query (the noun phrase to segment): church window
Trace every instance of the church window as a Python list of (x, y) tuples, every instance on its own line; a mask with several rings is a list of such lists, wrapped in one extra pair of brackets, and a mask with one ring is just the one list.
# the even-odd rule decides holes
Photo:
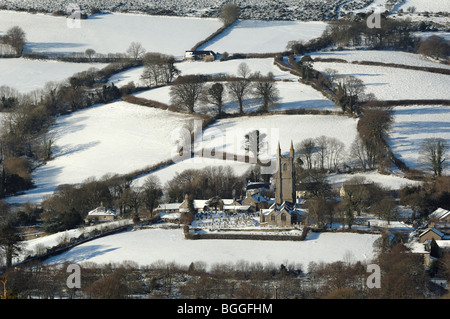
[(286, 221), (286, 216), (287, 215), (283, 214), (281, 216), (281, 221)]
[(287, 169), (287, 165), (285, 162), (283, 165), (283, 170), (286, 171)]

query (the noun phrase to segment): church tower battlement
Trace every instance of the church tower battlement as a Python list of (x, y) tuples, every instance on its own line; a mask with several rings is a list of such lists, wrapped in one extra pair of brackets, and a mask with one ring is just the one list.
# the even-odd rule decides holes
[(295, 180), (294, 153), (293, 143), (291, 140), (291, 145), (289, 155), (283, 156), (281, 152), (280, 144), (278, 143), (277, 157), (278, 165), (278, 170), (276, 174), (275, 189), (275, 198), (276, 204), (280, 205), (284, 202), (296, 203)]

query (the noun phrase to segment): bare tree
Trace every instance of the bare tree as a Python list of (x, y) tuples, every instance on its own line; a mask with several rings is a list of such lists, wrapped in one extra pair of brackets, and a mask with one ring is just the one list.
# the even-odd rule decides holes
[(13, 28), (8, 29), (5, 38), (5, 42), (10, 45), (15, 49), (16, 53), (18, 56), (22, 55), (26, 39), (26, 36), (24, 30), (17, 26), (11, 27)]
[(313, 167), (313, 156), (316, 150), (316, 147), (314, 139), (310, 138), (303, 140), (300, 144), (296, 146), (297, 151), (298, 150), (300, 158), (301, 158), (306, 165), (308, 169), (312, 169)]
[(366, 146), (359, 136), (357, 136), (351, 145), (350, 151), (350, 155), (351, 159), (352, 160), (356, 161), (359, 166), (365, 171), (367, 169), (368, 165)]
[(320, 136), (315, 139), (316, 149), (316, 157), (319, 164), (320, 169), (324, 170), (325, 166), (325, 163), (328, 156), (329, 148), (329, 141), (328, 137), (324, 136)]
[(244, 79), (250, 78), (249, 77), (251, 73), (251, 69), (249, 68), (248, 64), (243, 62), (239, 64), (237, 72), (238, 76), (242, 77)]
[(428, 170), (432, 171), (435, 176), (441, 176), (443, 172), (447, 165), (446, 160), (446, 156), (448, 156), (449, 145), (447, 141), (441, 138), (427, 138), (422, 142), (421, 147), (419, 160), (423, 167)]
[(218, 82), (211, 85), (208, 90), (208, 101), (213, 104), (217, 107), (219, 116), (222, 114), (223, 101), (224, 89), (224, 85)]
[(144, 204), (146, 208), (150, 211), (151, 217), (153, 217), (153, 211), (161, 197), (162, 197), (163, 193), (162, 187), (159, 180), (157, 176), (149, 175), (146, 179), (143, 186), (142, 199)]
[(248, 96), (251, 91), (251, 83), (248, 79), (240, 78), (229, 78), (227, 83), (227, 87), (230, 94), (239, 104), (239, 113), (242, 114), (244, 113), (243, 108), (243, 102), (247, 96)]
[(341, 141), (335, 138), (329, 138), (328, 143), (328, 158), (327, 156), (328, 164), (328, 168), (331, 169), (335, 170), (339, 167), (338, 166), (343, 159), (345, 154), (345, 144)]
[(130, 58), (131, 58), (136, 61), (140, 59), (144, 55), (146, 51), (144, 47), (138, 42), (131, 42), (131, 43), (126, 52)]
[(189, 75), (187, 76), (179, 77), (172, 85), (170, 88), (171, 103), (181, 106), (188, 107), (189, 112), (193, 113), (196, 102), (199, 100), (203, 93), (204, 82), (204, 78), (200, 75)]
[(85, 53), (87, 57), (88, 57), (90, 62), (92, 63), (92, 59), (93, 57), (96, 53), (97, 52), (93, 49), (90, 48), (86, 49)]
[(279, 92), (276, 86), (276, 83), (273, 74), (270, 73), (266, 76), (258, 76), (254, 78), (254, 94), (257, 98), (261, 99), (262, 103), (260, 110), (264, 112), (268, 112), (269, 106), (274, 105), (279, 95)]

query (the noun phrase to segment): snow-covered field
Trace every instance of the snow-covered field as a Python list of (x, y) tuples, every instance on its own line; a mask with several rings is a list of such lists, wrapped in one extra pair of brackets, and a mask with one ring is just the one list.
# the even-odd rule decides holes
[(202, 46), (200, 49), (211, 50), (222, 53), (224, 52), (233, 53), (273, 53), (285, 51), (289, 41), (294, 40), (301, 40), (306, 42), (311, 39), (321, 36), (326, 27), (326, 22), (310, 22), (288, 21), (271, 21), (249, 20), (239, 20), (236, 24), (219, 36)]
[(421, 182), (411, 180), (407, 179), (399, 172), (398, 175), (392, 174), (388, 175), (382, 174), (376, 171), (372, 171), (368, 172), (364, 172), (351, 174), (332, 174), (328, 176), (328, 180), (332, 186), (336, 188), (340, 187), (343, 183), (355, 177), (362, 178), (369, 182), (372, 182), (381, 186), (386, 189), (391, 190), (399, 190), (406, 186), (416, 186), (421, 184)]
[(54, 158), (45, 165), (36, 169), (32, 175), (37, 188), (27, 191), (25, 195), (8, 198), (8, 202), (16, 203), (33, 202), (40, 202), (45, 195), (50, 195), (59, 184), (78, 184), (91, 177), (100, 178), (107, 174), (126, 174), (153, 165), (171, 158), (172, 154), (170, 135), (177, 128), (193, 117), (153, 108), (149, 108), (123, 102), (116, 102), (104, 105), (98, 105), (58, 118), (57, 123), (49, 132), (55, 139)]
[(173, 55), (177, 57), (183, 57), (185, 51), (220, 28), (222, 24), (219, 19), (209, 19), (153, 16), (136, 14), (110, 14), (94, 15), (84, 20), (79, 20), (80, 27), (73, 27), (65, 17), (58, 17), (41, 14), (31, 14), (19, 12), (0, 11), (0, 35), (4, 35), (8, 29), (14, 26), (20, 26), (26, 33), (27, 43), (25, 47), (25, 51), (66, 53), (77, 52), (84, 52), (89, 48), (93, 49), (98, 53), (125, 53), (131, 42), (139, 42), (149, 52), (158, 52)]
[(315, 62), (313, 68), (323, 73), (328, 69), (333, 69), (337, 71), (339, 75), (346, 76), (352, 75), (362, 80), (366, 88), (366, 93), (373, 93), (378, 100), (396, 100), (427, 99), (450, 99), (450, 92), (448, 89), (448, 84), (450, 80), (450, 75), (403, 69), (387, 67), (360, 65), (344, 63)]
[(450, 12), (450, 2), (446, 0), (435, 0), (431, 1), (427, 0), (404, 0), (399, 7), (405, 11), (410, 7), (414, 7), (416, 8), (416, 12)]
[(0, 86), (8, 86), (17, 90), (21, 93), (28, 93), (34, 90), (42, 89), (46, 83), (51, 81), (58, 83), (64, 81), (75, 73), (87, 70), (91, 68), (102, 69), (106, 64), (73, 63), (65, 62), (33, 60), (21, 58), (13, 58), (9, 59), (0, 59), (0, 68), (1, 72), (0, 81)]
[(258, 129), (262, 133), (267, 135), (266, 141), (269, 142), (269, 149), (265, 153), (270, 157), (276, 156), (277, 146), (279, 140), (282, 153), (288, 153), (292, 139), (294, 146), (305, 139), (318, 137), (323, 135), (336, 138), (342, 142), (348, 148), (355, 139), (357, 132), (356, 128), (358, 120), (344, 116), (326, 115), (269, 115), (265, 116), (244, 116), (236, 118), (226, 119), (219, 120), (207, 128), (203, 133), (203, 143), (200, 143), (200, 138), (196, 142), (196, 148), (202, 146), (205, 148), (214, 148), (219, 151), (226, 151), (227, 153), (243, 155), (245, 151), (242, 144), (243, 136), (249, 132)]
[[(399, 106), (394, 108), (394, 121), (391, 135), (390, 146), (394, 154), (412, 168), (420, 168), (418, 162), (420, 147), (424, 139), (429, 138), (442, 138), (450, 142), (450, 106), (435, 105), (437, 106), (416, 105), (414, 106), (407, 106), (403, 107)], [(447, 175), (450, 171), (450, 167), (446, 169)]]
[[(373, 244), (380, 235), (366, 235), (350, 233), (310, 233), (305, 241), (298, 242), (282, 241), (225, 240), (185, 240), (182, 229), (173, 230), (152, 229), (121, 233), (100, 238), (78, 246), (58, 256), (48, 259), (46, 263), (61, 263), (65, 262), (74, 263), (94, 262), (99, 264), (120, 262), (131, 260), (142, 266), (149, 265), (161, 261), (187, 266), (192, 262), (201, 261), (209, 268), (215, 264), (221, 264), (225, 263), (233, 265), (240, 261), (246, 261), (250, 263), (273, 264), (301, 264), (305, 270), (311, 262), (334, 262), (339, 260), (370, 262), (375, 256), (375, 250)], [(147, 245), (142, 243), (152, 243)]]
[(345, 50), (343, 51), (328, 51), (316, 52), (309, 54), (313, 59), (317, 58), (321, 58), (325, 59), (329, 58), (342, 59), (349, 62), (360, 61), (368, 61), (375, 62), (399, 64), (412, 66), (442, 68), (450, 69), (450, 66), (445, 64), (434, 61), (424, 56), (417, 54), (399, 51), (379, 50)]
[[(276, 105), (269, 110), (274, 112), (292, 109), (314, 109), (339, 111), (340, 110), (332, 101), (328, 99), (321, 93), (308, 85), (298, 82), (298, 77), (294, 76), (288, 72), (281, 71), (278, 67), (273, 64), (273, 58), (259, 59), (232, 60), (224, 62), (217, 61), (213, 62), (184, 62), (176, 64), (177, 68), (181, 71), (181, 75), (202, 74), (215, 76), (220, 75), (237, 75), (239, 65), (243, 63), (247, 65), (252, 73), (259, 72), (264, 75), (272, 73), (277, 81), (276, 86), (279, 92), (279, 98)], [(153, 100), (167, 104), (170, 104), (170, 87), (161, 87), (163, 88), (152, 89), (133, 94), (138, 97)], [(131, 81), (140, 81), (140, 77), (142, 73), (142, 68), (136, 68), (119, 73), (109, 80), (119, 86), (124, 85)], [(259, 108), (260, 103), (249, 96), (244, 104), (244, 112), (255, 111)], [(239, 109), (236, 102), (230, 101), (229, 97), (225, 96), (225, 104), (223, 110), (228, 113), (236, 113)], [(207, 111), (208, 105), (202, 105), (201, 111)]]

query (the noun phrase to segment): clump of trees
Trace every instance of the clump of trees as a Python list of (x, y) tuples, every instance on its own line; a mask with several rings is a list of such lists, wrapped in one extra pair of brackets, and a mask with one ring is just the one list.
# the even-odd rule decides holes
[(84, 223), (84, 221), (89, 211), (101, 205), (108, 207), (116, 211), (119, 216), (133, 218), (138, 217), (139, 214), (146, 215), (147, 212), (149, 219), (153, 218), (153, 211), (157, 206), (163, 194), (163, 189), (158, 179), (150, 174), (141, 187), (134, 186), (131, 179), (127, 177), (114, 175), (115, 176), (106, 176), (102, 179), (98, 180), (92, 178), (85, 181), (80, 185), (62, 185), (58, 187), (52, 195), (43, 201), (42, 206), (44, 211), (41, 215), (44, 221), (45, 230), (50, 233), (72, 228)]
[[(16, 57), (20, 57), (23, 53), (26, 40), (26, 35), (23, 29), (18, 26), (14, 26), (6, 31), (6, 35), (2, 38), (0, 38), (0, 49), (2, 47), (1, 43), (3, 43), (10, 46), (14, 51)], [(0, 51), (0, 56), (3, 55)], [(10, 54), (5, 54), (8, 55)]]
[(391, 156), (388, 145), (389, 134), (393, 121), (392, 112), (387, 108), (366, 108), (362, 111), (363, 115), (359, 120), (357, 125), (358, 135), (351, 146), (351, 156), (363, 170), (371, 170), (377, 168), (382, 171), (390, 166), (391, 160)]
[(304, 140), (295, 146), (297, 156), (297, 164), (303, 169), (311, 169), (315, 168), (320, 170), (335, 171), (339, 171), (339, 166), (343, 164), (346, 154), (344, 143), (336, 138), (321, 136), (313, 139), (309, 138)]
[(450, 57), (450, 41), (446, 40), (442, 37), (433, 35), (420, 42), (418, 46), (417, 52), (424, 55), (437, 59), (441, 59), (446, 60)]
[(173, 81), (174, 77), (181, 72), (175, 67), (175, 59), (173, 56), (156, 53), (146, 53), (142, 58), (144, 69), (141, 79), (145, 81), (148, 86), (156, 86), (169, 83)]
[(228, 26), (232, 24), (238, 19), (240, 15), (240, 10), (241, 12), (239, 5), (233, 2), (228, 2), (230, 3), (225, 4), (220, 11), (219, 16), (221, 20), (224, 24), (226, 26)]
[(422, 142), (419, 155), (419, 161), (422, 166), (426, 171), (430, 171), (436, 176), (442, 176), (443, 172), (448, 165), (449, 148), (450, 146), (446, 140), (442, 138), (427, 138)]
[(245, 177), (235, 175), (231, 167), (221, 167), (208, 167), (201, 170), (189, 169), (177, 174), (173, 179), (167, 182), (165, 189), (166, 199), (170, 202), (181, 202), (184, 200), (186, 193), (197, 199), (209, 199), (215, 196), (219, 196), (223, 198), (237, 198), (244, 194), (244, 190), (246, 183)]
[(415, 186), (406, 186), (399, 191), (400, 204), (409, 206), (416, 213), (416, 217), (424, 218), (438, 208), (450, 209), (450, 194), (449, 190), (450, 184), (450, 176), (441, 176), (435, 178), (433, 181)]

